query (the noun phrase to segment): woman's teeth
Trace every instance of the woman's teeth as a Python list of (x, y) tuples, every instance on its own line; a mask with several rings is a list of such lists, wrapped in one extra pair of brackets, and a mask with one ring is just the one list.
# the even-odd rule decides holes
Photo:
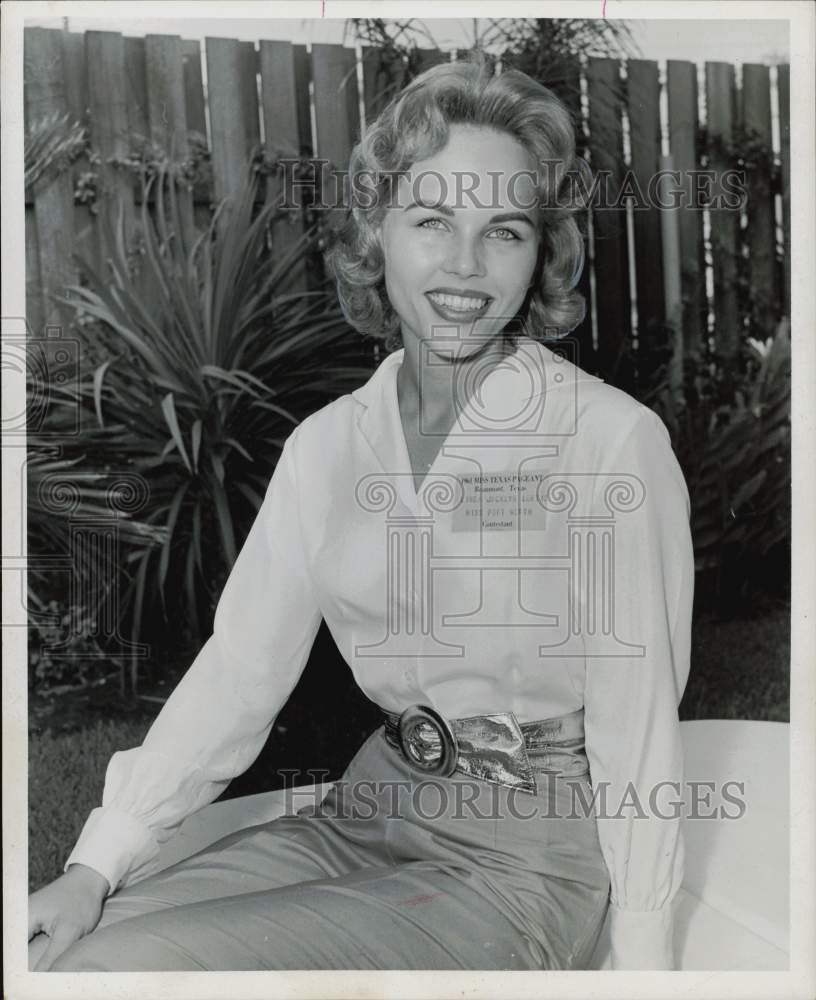
[(437, 293), (429, 293), (428, 297), (437, 304), (450, 309), (459, 310), (465, 312), (471, 312), (483, 308), (489, 300), (486, 298), (468, 298), (450, 295), (446, 295)]

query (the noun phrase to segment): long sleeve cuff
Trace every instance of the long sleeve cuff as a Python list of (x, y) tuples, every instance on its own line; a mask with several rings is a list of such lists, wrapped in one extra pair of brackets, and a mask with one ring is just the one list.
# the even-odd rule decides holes
[(672, 900), (656, 910), (630, 910), (611, 905), (610, 910), (611, 964), (613, 970), (671, 970), (675, 969), (673, 949), (673, 921)]
[(149, 829), (129, 814), (113, 807), (100, 807), (92, 810), (83, 828), (79, 838), (64, 867), (66, 871), (71, 864), (80, 863), (95, 870), (109, 881), (108, 895), (114, 892), (128, 875), (154, 859), (159, 853), (158, 845)]

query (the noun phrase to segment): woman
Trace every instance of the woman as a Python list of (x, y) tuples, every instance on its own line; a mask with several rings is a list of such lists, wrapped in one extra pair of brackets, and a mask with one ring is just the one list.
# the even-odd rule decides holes
[[(574, 288), (584, 260), (568, 173), (576, 166), (571, 118), (553, 94), (518, 71), (493, 76), (476, 61), (435, 67), (412, 82), (372, 124), (352, 155), (353, 205), (329, 257), (344, 312), (358, 330), (401, 343), (364, 386), (312, 415), (287, 439), (264, 502), (220, 599), (212, 634), (139, 747), (112, 756), (101, 809), (93, 810), (61, 877), (32, 896), (30, 930), (51, 935), (38, 968), (59, 970), (240, 969), (565, 969), (586, 967), (610, 905), (614, 968), (673, 968), (671, 905), (683, 875), (679, 820), (655, 795), (678, 787), (683, 771), (676, 709), (688, 672), (693, 571), (686, 486), (661, 421), (649, 410), (542, 345), (542, 337), (563, 335), (580, 321), (585, 306)], [(231, 835), (194, 857), (151, 877), (158, 846), (191, 813), (213, 800), (258, 754), (305, 663), (322, 615), (363, 690), (384, 710), (384, 724), (369, 737), (322, 805)]]

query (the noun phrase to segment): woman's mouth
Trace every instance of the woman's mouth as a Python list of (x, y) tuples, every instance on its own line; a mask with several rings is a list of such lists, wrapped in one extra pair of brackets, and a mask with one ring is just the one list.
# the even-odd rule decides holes
[(441, 318), (450, 321), (472, 321), (482, 316), (487, 310), (492, 299), (488, 297), (463, 296), (434, 292), (429, 292), (426, 296), (434, 309)]

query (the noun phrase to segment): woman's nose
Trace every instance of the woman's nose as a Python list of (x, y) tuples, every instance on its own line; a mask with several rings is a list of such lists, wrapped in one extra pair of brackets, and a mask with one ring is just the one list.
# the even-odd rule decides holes
[(461, 238), (455, 240), (444, 266), (446, 272), (463, 276), (484, 275), (484, 263), (481, 245), (478, 240)]

